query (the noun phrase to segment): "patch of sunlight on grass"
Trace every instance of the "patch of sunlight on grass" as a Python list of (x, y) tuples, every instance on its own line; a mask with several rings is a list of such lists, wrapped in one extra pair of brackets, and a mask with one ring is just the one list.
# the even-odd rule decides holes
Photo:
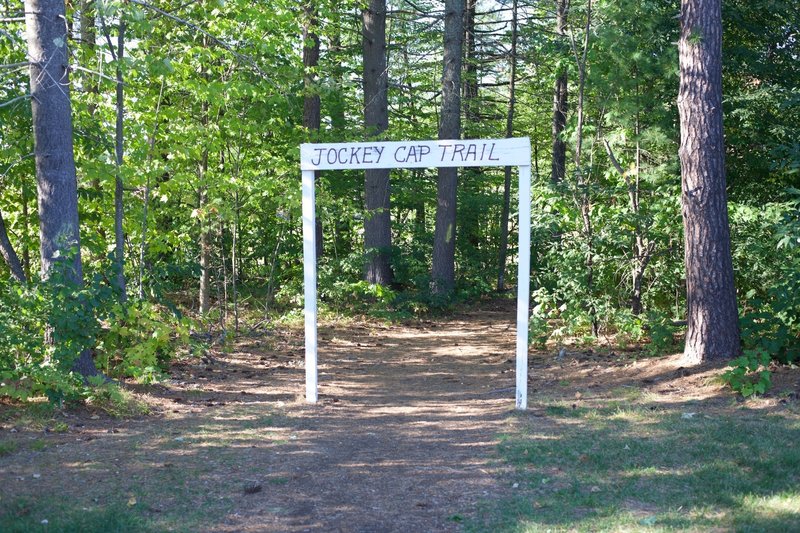
[(618, 420), (630, 423), (641, 423), (655, 421), (658, 419), (650, 411), (637, 407), (620, 407), (606, 417), (611, 420)]
[(756, 515), (760, 515), (769, 518), (773, 518), (777, 515), (792, 514), (796, 516), (800, 519), (800, 494), (796, 491), (784, 491), (776, 494), (765, 496), (761, 496), (749, 494), (744, 496), (741, 500), (741, 504), (743, 509), (751, 512)]
[(615, 398), (622, 399), (629, 402), (633, 402), (641, 400), (645, 394), (641, 388), (629, 386), (622, 386), (612, 389), (609, 394)]

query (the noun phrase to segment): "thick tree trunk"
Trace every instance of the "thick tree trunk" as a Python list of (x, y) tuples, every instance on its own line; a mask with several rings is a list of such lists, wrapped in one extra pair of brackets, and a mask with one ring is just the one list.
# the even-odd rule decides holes
[[(317, 18), (316, 7), (313, 0), (306, 0), (303, 5), (304, 13), (303, 38), (304, 89), (303, 126), (316, 137), (321, 126), (321, 101), (318, 89), (316, 85), (317, 77), (316, 70), (319, 64), (320, 52), (320, 39), (316, 32)], [(315, 216), (316, 252), (317, 258), (322, 257), (324, 250), (323, 229), (321, 217)]]
[[(363, 73), (365, 126), (370, 137), (380, 138), (388, 127), (388, 75), (386, 57), (386, 0), (370, 0), (368, 6), (363, 12)], [(391, 246), (390, 175), (388, 169), (365, 170), (365, 206), (366, 210), (364, 239), (365, 255), (365, 278), (368, 282), (384, 285), (391, 284), (393, 277), (390, 260)]]
[[(46, 280), (57, 262), (64, 264), (66, 280), (77, 285), (83, 284), (77, 198), (77, 181), (73, 150), (68, 55), (67, 51), (68, 33), (63, 0), (25, 0), (26, 33), (30, 66), (31, 100), (40, 229), (41, 276)], [(86, 377), (98, 374), (89, 350), (84, 350), (72, 367)]]
[[(497, 292), (505, 291), (505, 274), (507, 257), (511, 187), (512, 167), (504, 167), (504, 183), (502, 211), (500, 225), (500, 237), (497, 288)], [(507, 138), (513, 137), (513, 124), (515, 111), (516, 97), (517, 40), (518, 36), (517, 18), (518, 14), (518, 0), (512, 0), (512, 19), (511, 52), (510, 60), (511, 64), (509, 86), (509, 100), (505, 133)]]
[(685, 256), (687, 287), (687, 328), (684, 359), (688, 364), (733, 357), (740, 353), (738, 315), (731, 255), (725, 172), (722, 106), (721, 51), (722, 30), (721, 0), (681, 0), (681, 37), (679, 42), (680, 84), (678, 103), (681, 125), (680, 155), (682, 182), (682, 205), (685, 239)]
[[(364, 68), (364, 124), (370, 137), (380, 138), (389, 126), (389, 106), (387, 90), (389, 78), (386, 62), (386, 0), (370, 0), (369, 4), (362, 14), (363, 19), (362, 36)], [(382, 285), (389, 285), (394, 277), (390, 260), (392, 243), (389, 169), (376, 169), (364, 171), (364, 193), (366, 212), (364, 219), (365, 280)]]
[(2, 255), (10, 270), (11, 274), (18, 282), (25, 283), (27, 279), (21, 263), (9, 239), (2, 214), (0, 211), (0, 253)]
[[(436, 294), (447, 294), (453, 290), (455, 283), (456, 198), (458, 175), (457, 168), (438, 168), (437, 200), (432, 267), (432, 292)], [(439, 139), (459, 139), (461, 134), (460, 97), (462, 58), (464, 0), (445, 0), (444, 59), (442, 81), (442, 107), (440, 119)]]
[[(568, 105), (568, 87), (567, 68), (562, 68), (558, 74), (555, 83), (553, 105), (552, 134), (552, 165), (551, 182), (556, 183), (560, 182), (565, 178), (566, 158), (566, 144), (562, 137), (562, 134), (566, 124)], [(568, 0), (557, 0), (556, 13), (557, 33), (562, 39), (565, 37), (568, 5)]]
[[(31, 62), (30, 76), (40, 229), (42, 275), (46, 278), (56, 261), (64, 261), (68, 257), (72, 263), (66, 277), (79, 285), (82, 281), (77, 195), (77, 182), (72, 141), (72, 124), (69, 91), (67, 43), (68, 38), (63, 0), (26, 0), (25, 5), (28, 54)], [(66, 254), (73, 247), (77, 247), (75, 254)]]
[[(379, 138), (389, 128), (389, 104), (387, 91), (389, 78), (386, 62), (386, 0), (371, 0), (363, 13), (364, 104), (364, 125), (369, 136)], [(390, 261), (392, 244), (390, 186), (388, 169), (377, 169), (364, 171), (364, 192), (366, 212), (364, 219), (365, 280), (382, 285), (389, 285), (394, 277)]]

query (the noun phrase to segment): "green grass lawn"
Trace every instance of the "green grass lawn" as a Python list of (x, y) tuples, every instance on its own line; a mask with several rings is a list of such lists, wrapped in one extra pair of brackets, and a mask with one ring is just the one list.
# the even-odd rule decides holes
[(544, 402), (543, 409), (514, 417), (511, 431), (503, 436), (498, 450), (502, 462), (511, 469), (509, 496), (485, 506), (476, 520), (466, 525), (469, 531), (545, 531), (800, 531), (800, 419), (790, 408), (770, 414), (740, 406), (703, 412), (703, 403), (662, 405), (641, 398), (636, 401), (614, 400), (588, 409), (561, 401)]

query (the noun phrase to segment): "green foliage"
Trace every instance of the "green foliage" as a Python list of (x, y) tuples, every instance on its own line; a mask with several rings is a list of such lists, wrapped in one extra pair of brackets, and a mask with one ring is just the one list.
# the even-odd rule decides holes
[[(97, 329), (91, 318), (92, 309), (87, 307), (91, 302), (90, 292), (59, 281), (55, 274), (50, 280), (38, 284), (22, 285), (11, 282), (0, 285), (0, 394), (17, 399), (24, 400), (31, 396), (45, 395), (53, 401), (61, 401), (75, 396), (80, 380), (70, 370), (74, 361), (82, 350), (90, 346), (92, 332)], [(51, 338), (53, 342), (45, 342), (46, 335)]]
[(85, 398), (91, 394), (91, 388), (84, 387), (81, 377), (72, 372), (72, 365), (83, 350), (92, 349), (101, 367), (108, 375), (134, 377), (144, 382), (153, 381), (172, 357), (179, 345), (187, 343), (191, 322), (168, 311), (163, 307), (145, 301), (131, 300), (125, 304), (119, 303), (115, 293), (103, 276), (93, 276), (92, 282), (85, 287), (72, 286), (55, 268), (49, 280), (25, 285), (12, 282), (0, 282), (0, 395), (20, 400), (44, 395), (54, 402)]
[(740, 207), (734, 211), (733, 226), (745, 242), (733, 255), (742, 263), (738, 281), (740, 292), (744, 294), (743, 311), (740, 323), (745, 348), (770, 354), (772, 358), (782, 363), (791, 363), (800, 359), (800, 257), (797, 253), (800, 247), (800, 191), (789, 189), (790, 200), (782, 203), (771, 203), (757, 209)]
[[(297, 145), (303, 141), (364, 141), (360, 2), (319, 2), (316, 28), (323, 47), (312, 88), (305, 90), (297, 2), (277, 0), (268, 8), (243, 0), (181, 4), (166, 0), (158, 6), (190, 24), (155, 15), (144, 6), (113, 0), (98, 5), (95, 45), (77, 39), (67, 44), (78, 67), (71, 74), (77, 90), (71, 92), (84, 270), (95, 275), (82, 290), (59, 283), (15, 286), (0, 263), (0, 393), (20, 397), (50, 393), (56, 402), (80, 387), (68, 370), (81, 350), (92, 349), (106, 373), (149, 381), (156, 379), (191, 327), (175, 308), (164, 309), (165, 294), (179, 294), (187, 308), (199, 277), (200, 235), (205, 235), (215, 309), (204, 318), (209, 323), (230, 316), (232, 278), (251, 303), (275, 313), (296, 314), (304, 301)], [(514, 134), (530, 136), (533, 146), (532, 297), (531, 341), (541, 346), (551, 338), (591, 335), (595, 325), (624, 344), (650, 337), (649, 350), (657, 354), (675, 348), (671, 319), (683, 319), (685, 306), (676, 97), (678, 88), (675, 5), (654, 0), (599, 0), (591, 5), (583, 109), (583, 154), (576, 163), (579, 62), (586, 24), (587, 3), (573, 3), (567, 15), (570, 38), (555, 31), (551, 4), (531, 3), (520, 8)], [(732, 0), (724, 4), (726, 148), (734, 260), (745, 348), (765, 348), (777, 361), (797, 361), (800, 333), (798, 195), (800, 101), (795, 8), (790, 0)], [(323, 306), (392, 315), (427, 312), (492, 293), (497, 276), (504, 178), (502, 169), (461, 169), (456, 232), (457, 292), (444, 296), (430, 293), (430, 277), (437, 185), (435, 170), (392, 170), (392, 263), (396, 280), (390, 289), (363, 283), (363, 174), (355, 171), (322, 172), (317, 179), (317, 213), (324, 230), (318, 283)], [(441, 1), (421, 0), (413, 11), (390, 1), (389, 84), (389, 139), (435, 138), (438, 129), (442, 50)], [(0, 89), (0, 207), (14, 245), (31, 271), (37, 271), (36, 199), (27, 68), (9, 68)], [(464, 81), (494, 81), (464, 102), (464, 137), (504, 137), (508, 104), (509, 53), (511, 36), (509, 4), (502, 9), (477, 9), (476, 56), (467, 58)], [(115, 166), (113, 132), (116, 110), (116, 80), (96, 72), (114, 72), (119, 66), (125, 82), (124, 215), (127, 284), (146, 298), (120, 305), (107, 279), (114, 276), (106, 257), (113, 247)], [(549, 177), (553, 79), (565, 71), (568, 79), (567, 177), (556, 185)], [(24, 24), (12, 16), (0, 33), (0, 63), (12, 66), (26, 62)], [(517, 216), (515, 182), (512, 178), (507, 284), (515, 284)], [(304, 97), (310, 92), (321, 97), (322, 130), (311, 132), (303, 128)], [(116, 39), (121, 20), (127, 25), (125, 58), (117, 63), (104, 46)], [(641, 287), (641, 315), (633, 304), (634, 286)], [(75, 20), (80, 3), (68, 3), (67, 19)], [(54, 343), (43, 343), (49, 324)], [(620, 168), (606, 155), (606, 142)]]
[(137, 398), (130, 392), (122, 388), (118, 384), (111, 382), (107, 382), (104, 377), (89, 378), (90, 387), (86, 389), (85, 396), (87, 404), (104, 412), (116, 418), (129, 418), (144, 415), (149, 413), (149, 408), (147, 404)]
[(112, 305), (105, 320), (107, 327), (97, 342), (98, 364), (110, 375), (132, 377), (143, 383), (149, 383), (157, 380), (175, 354), (178, 346), (189, 344), (189, 334), (192, 323), (190, 319), (176, 315), (163, 307), (147, 301), (133, 300), (123, 304), (118, 302)]
[(675, 337), (678, 330), (678, 326), (673, 325), (669, 319), (655, 315), (651, 315), (649, 323), (649, 330), (648, 332), (650, 341), (646, 348), (651, 355), (660, 355), (667, 352), (674, 351), (676, 347)]
[(772, 357), (769, 352), (763, 349), (754, 349), (752, 350), (745, 350), (744, 354), (730, 363), (731, 369), (722, 374), (721, 379), (734, 391), (740, 393), (745, 397), (765, 393), (771, 385), (771, 373), (768, 368)]

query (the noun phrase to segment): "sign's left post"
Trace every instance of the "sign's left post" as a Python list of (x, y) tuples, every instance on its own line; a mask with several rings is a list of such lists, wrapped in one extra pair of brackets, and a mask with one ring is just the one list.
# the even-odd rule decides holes
[(316, 403), (318, 399), (317, 350), (317, 276), (315, 202), (315, 170), (302, 170), (302, 204), (304, 271), (305, 342), (306, 401), (310, 403)]

